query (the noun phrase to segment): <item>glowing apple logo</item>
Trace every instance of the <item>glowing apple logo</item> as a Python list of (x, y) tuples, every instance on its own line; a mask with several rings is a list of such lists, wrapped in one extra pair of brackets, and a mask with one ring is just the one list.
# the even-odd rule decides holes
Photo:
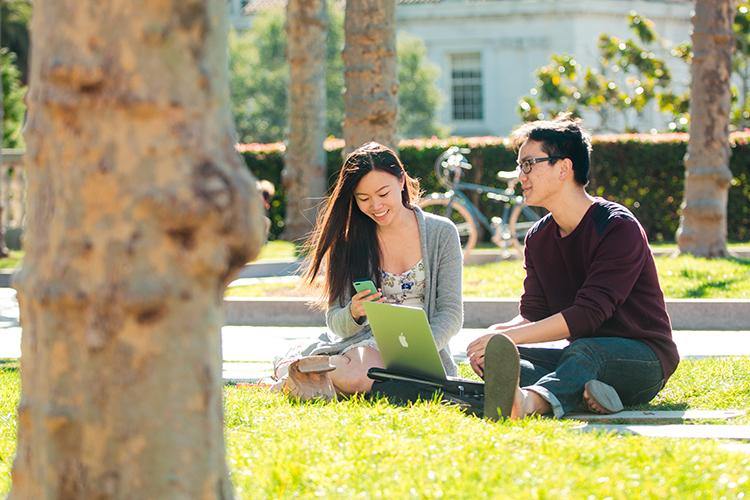
[(409, 345), (405, 336), (402, 332), (399, 337), (399, 340), (402, 346), (408, 349)]

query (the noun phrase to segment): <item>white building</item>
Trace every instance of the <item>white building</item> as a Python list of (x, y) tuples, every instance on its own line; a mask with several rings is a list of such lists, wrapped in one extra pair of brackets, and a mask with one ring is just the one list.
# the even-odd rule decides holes
[(250, 26), (251, 16), (245, 15), (243, 14), (243, 10), (250, 0), (227, 0), (227, 8), (229, 19), (229, 26), (237, 30), (241, 30), (248, 29)]
[[(451, 127), (454, 134), (461, 136), (490, 135), (507, 135), (520, 121), (517, 111), (519, 98), (527, 94), (536, 85), (534, 71), (548, 63), (551, 54), (571, 54), (584, 66), (598, 67), (597, 40), (602, 32), (625, 39), (635, 38), (627, 22), (627, 14), (633, 10), (650, 19), (663, 39), (679, 44), (690, 40), (692, 1), (683, 0), (397, 0), (397, 29), (421, 38), (425, 43), (429, 60), (442, 68), (438, 85), (447, 99), (441, 110), (441, 121)], [(653, 128), (664, 129), (669, 120), (654, 109), (650, 109), (640, 117), (633, 117), (630, 122), (643, 132)], [(689, 86), (689, 69), (668, 55), (670, 47), (664, 47), (658, 56), (667, 60), (677, 86)], [(272, 3), (282, 7), (286, 0), (252, 0), (245, 9), (246, 13), (256, 12), (261, 5), (266, 8)], [(597, 117), (586, 117), (588, 127), (597, 127)]]

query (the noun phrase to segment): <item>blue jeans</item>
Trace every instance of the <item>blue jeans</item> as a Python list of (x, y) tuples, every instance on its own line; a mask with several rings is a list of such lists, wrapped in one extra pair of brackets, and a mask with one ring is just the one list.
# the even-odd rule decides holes
[(624, 405), (630, 405), (649, 402), (665, 385), (660, 361), (652, 349), (640, 341), (614, 337), (601, 338), (585, 338), (576, 340), (564, 348), (557, 349), (518, 347), (521, 360), (520, 387), (533, 391), (549, 402), (556, 418), (576, 409), (582, 401), (585, 384), (589, 381), (595, 379), (612, 386), (620, 397)]

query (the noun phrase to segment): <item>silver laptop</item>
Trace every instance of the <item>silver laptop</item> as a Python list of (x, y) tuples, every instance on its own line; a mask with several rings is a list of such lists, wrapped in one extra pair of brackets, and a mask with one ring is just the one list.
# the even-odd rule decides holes
[(365, 311), (386, 369), (439, 378), (446, 379), (446, 373), (439, 354), (424, 310), (419, 308), (374, 302), (364, 302)]

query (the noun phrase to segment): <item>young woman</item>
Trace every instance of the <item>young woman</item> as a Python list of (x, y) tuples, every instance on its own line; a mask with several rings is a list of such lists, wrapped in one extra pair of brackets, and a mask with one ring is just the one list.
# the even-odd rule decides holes
[[(327, 332), (299, 351), (302, 356), (330, 356), (327, 358), (295, 359), (288, 371), (297, 377), (306, 372), (313, 378), (300, 383), (280, 381), (278, 385), (301, 397), (315, 397), (325, 393), (323, 387), (330, 380), (337, 394), (369, 393), (373, 381), (366, 376), (369, 368), (384, 366), (368, 323), (363, 303), (372, 300), (425, 308), (442, 360), (448, 375), (457, 375), (457, 368), (447, 344), (463, 325), (462, 290), (462, 254), (457, 230), (450, 220), (424, 212), (415, 205), (419, 195), (419, 182), (408, 175), (393, 150), (371, 141), (347, 156), (332, 192), (307, 243), (309, 264), (303, 280), (311, 285), (322, 270), (325, 274), (321, 301), (327, 308)], [(379, 293), (355, 292), (353, 280), (371, 278), (378, 287)]]

